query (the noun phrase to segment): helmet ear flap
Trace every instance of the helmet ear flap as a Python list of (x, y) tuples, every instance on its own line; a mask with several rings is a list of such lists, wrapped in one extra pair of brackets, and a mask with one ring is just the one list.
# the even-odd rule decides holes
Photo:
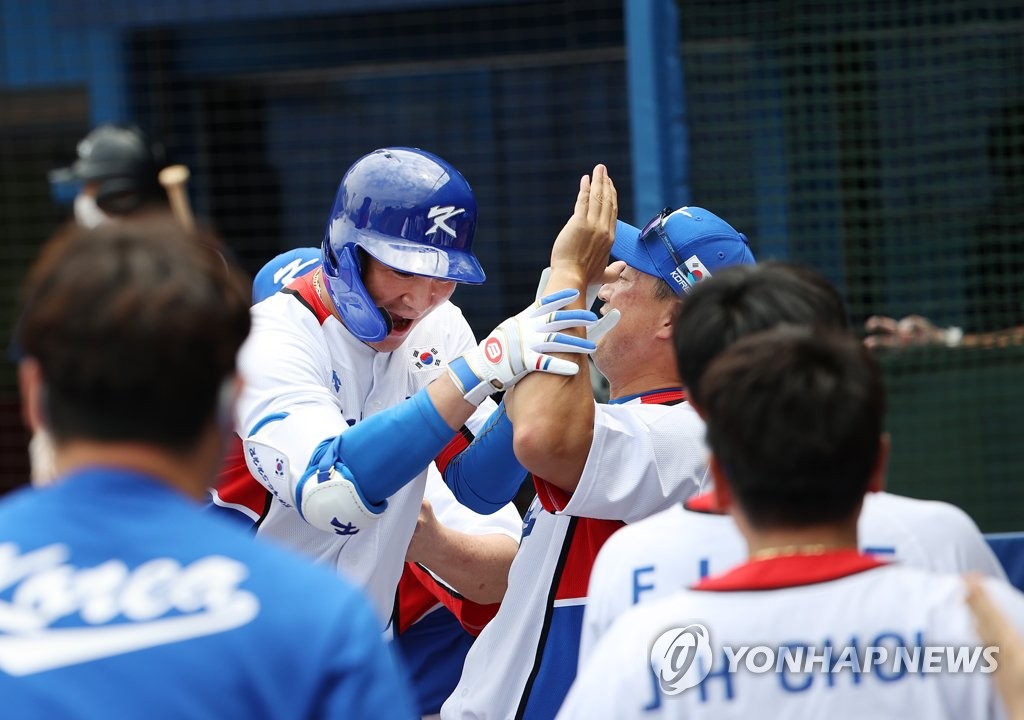
[(331, 247), (329, 237), (325, 237), (323, 248), (324, 268), (324, 278), (327, 291), (349, 331), (363, 342), (375, 342), (383, 340), (391, 331), (393, 326), (389, 313), (376, 305), (366, 289), (361, 276), (361, 266), (358, 248), (353, 244), (347, 244), (336, 255)]

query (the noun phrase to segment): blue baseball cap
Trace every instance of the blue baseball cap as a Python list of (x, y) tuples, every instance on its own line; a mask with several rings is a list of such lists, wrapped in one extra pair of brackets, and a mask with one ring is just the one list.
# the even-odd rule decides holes
[(278, 255), (263, 266), (254, 278), (252, 292), (254, 304), (258, 303), (290, 284), (298, 278), (316, 269), (322, 261), (321, 248), (311, 247), (290, 250)]
[(679, 296), (688, 293), (694, 285), (720, 269), (733, 265), (754, 264), (755, 260), (745, 235), (708, 210), (697, 207), (683, 207), (673, 211), (666, 208), (645, 225), (642, 230), (617, 220), (616, 234), (611, 250), (611, 256), (642, 272), (663, 279)]

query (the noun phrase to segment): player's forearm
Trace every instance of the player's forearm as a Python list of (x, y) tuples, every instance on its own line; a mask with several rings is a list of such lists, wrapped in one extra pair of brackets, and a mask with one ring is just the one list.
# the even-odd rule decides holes
[[(526, 377), (506, 396), (506, 407), (514, 428), (514, 447), (516, 456), (525, 468), (548, 482), (569, 492), (574, 491), (584, 468), (593, 437), (594, 403), (587, 360), (578, 356), (563, 355), (567, 359), (580, 365), (580, 372), (574, 376), (558, 376), (536, 373)], [(546, 293), (573, 287), (581, 292), (572, 307), (582, 308), (586, 289), (586, 279), (577, 267), (570, 265), (566, 267), (553, 266)]]
[(438, 536), (434, 541), (426, 545), (415, 560), (429, 569), (467, 599), (480, 604), (490, 604), (500, 602), (504, 596), (507, 586), (509, 569), (519, 545), (508, 536), (499, 534), (485, 535), (469, 535), (439, 525)]
[(973, 347), (990, 348), (1024, 344), (1024, 326), (1018, 326), (1001, 330), (984, 333), (977, 333), (964, 335), (961, 343), (963, 347)]
[(527, 471), (516, 458), (513, 449), (513, 428), (507, 416), (505, 405), (501, 403), (494, 411), (481, 431), (467, 448), (455, 456), (443, 469), (444, 481), (460, 503), (478, 513), (489, 514), (496, 512), (513, 500), (527, 475)]
[(427, 386), (427, 393), (434, 407), (442, 418), (454, 432), (459, 430), (477, 408), (465, 400), (463, 394), (455, 385), (447, 373), (443, 373)]
[(305, 474), (318, 472), (322, 466), (341, 464), (347, 469), (356, 488), (369, 503), (379, 505), (424, 470), (452, 438), (455, 430), (449, 424), (457, 420), (460, 424), (468, 418), (474, 408), (459, 397), (457, 401), (441, 392), (441, 402), (435, 402), (429, 390), (420, 392), (396, 406), (370, 417), (335, 437), (323, 441), (311, 458)]

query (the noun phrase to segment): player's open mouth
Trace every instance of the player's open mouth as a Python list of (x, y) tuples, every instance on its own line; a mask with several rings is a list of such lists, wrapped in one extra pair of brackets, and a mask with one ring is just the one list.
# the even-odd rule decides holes
[(392, 315), (393, 332), (400, 334), (406, 332), (410, 328), (414, 321), (410, 319)]

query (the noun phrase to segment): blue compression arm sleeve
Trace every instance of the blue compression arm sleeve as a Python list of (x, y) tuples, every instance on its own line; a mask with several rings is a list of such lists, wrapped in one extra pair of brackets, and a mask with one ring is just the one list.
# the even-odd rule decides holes
[(364, 501), (376, 506), (396, 492), (424, 469), (455, 435), (437, 411), (424, 388), (404, 402), (358, 423), (339, 435), (321, 444), (315, 451), (307, 469), (316, 468), (324, 461), (333, 458), (333, 462), (344, 466), (343, 473), (352, 479)]
[(460, 503), (479, 513), (486, 514), (494, 513), (514, 498), (527, 475), (527, 471), (515, 457), (512, 440), (513, 428), (502, 402), (489, 418), (483, 429), (470, 445), (452, 460), (445, 470), (444, 479)]

